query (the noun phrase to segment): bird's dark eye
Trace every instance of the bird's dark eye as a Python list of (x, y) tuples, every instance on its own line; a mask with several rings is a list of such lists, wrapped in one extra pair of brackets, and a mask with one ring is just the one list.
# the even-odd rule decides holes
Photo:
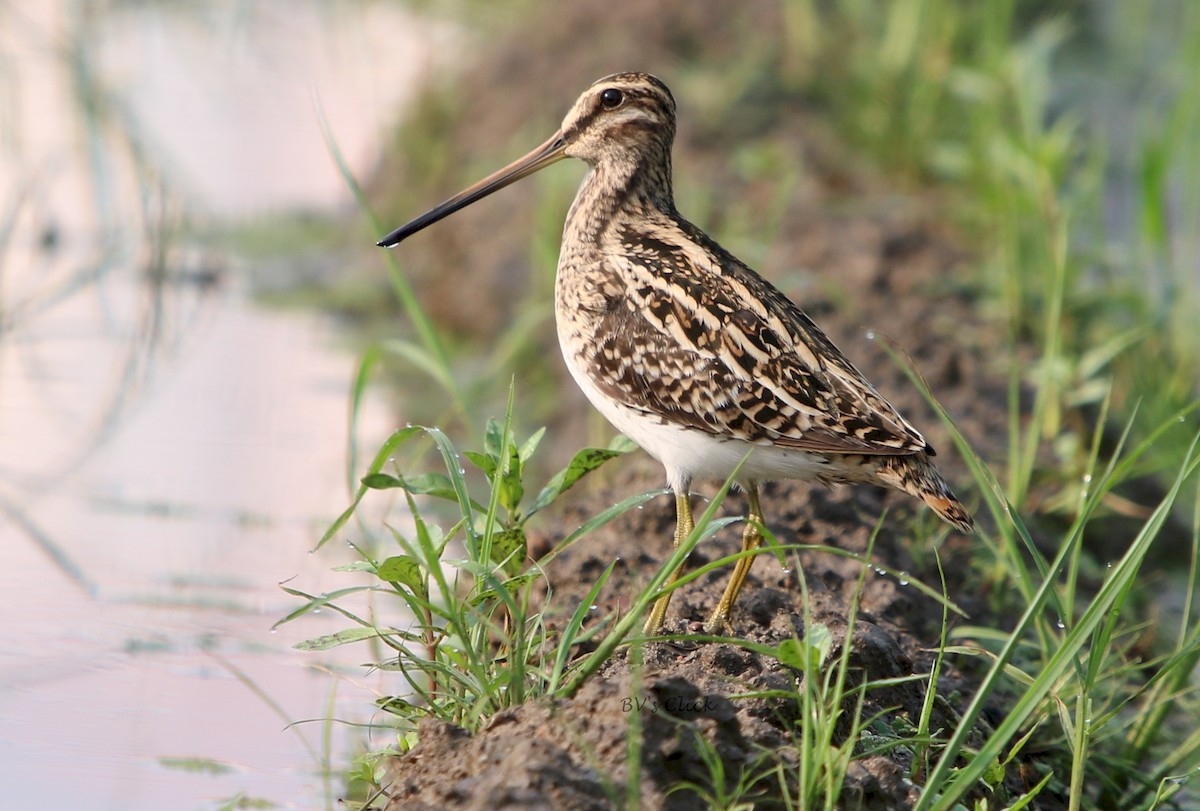
[(607, 88), (600, 95), (601, 105), (606, 109), (614, 109), (621, 105), (624, 100), (624, 95), (620, 90), (613, 88)]

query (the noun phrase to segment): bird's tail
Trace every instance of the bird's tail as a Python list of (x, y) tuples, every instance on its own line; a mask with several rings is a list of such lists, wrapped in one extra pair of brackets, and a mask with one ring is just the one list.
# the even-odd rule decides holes
[(940, 517), (964, 533), (971, 533), (975, 530), (973, 518), (942, 477), (925, 453), (908, 456), (892, 456), (883, 458), (876, 473), (880, 480), (884, 483), (922, 499)]

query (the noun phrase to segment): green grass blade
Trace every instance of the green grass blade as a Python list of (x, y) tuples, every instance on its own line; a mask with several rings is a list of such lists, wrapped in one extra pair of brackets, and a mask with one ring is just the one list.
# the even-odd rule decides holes
[[(1200, 465), (1195, 453), (1199, 434), (1191, 442), (1185, 464), (1166, 495), (1142, 527), (1123, 557), (1114, 566), (1092, 602), (1081, 615), (1077, 624), (1065, 635), (1056, 651), (1030, 686), (1014, 703), (994, 732), (967, 764), (952, 775), (957, 757), (963, 751), (984, 703), (995, 690), (1007, 664), (1019, 642), (1031, 628), (1036, 613), (1047, 599), (1046, 594), (1053, 586), (1053, 578), (1045, 579), (1034, 600), (1022, 617), (962, 716), (960, 725), (948, 743), (915, 807), (916, 811), (948, 811), (981, 777), (991, 761), (1000, 757), (1006, 744), (1035, 713), (1040, 704), (1064, 675), (1077, 667), (1077, 656), (1127, 591), (1154, 539), (1169, 516), (1183, 484)], [(1070, 544), (1064, 546), (1050, 570), (1056, 572), (1069, 550)]]
[(632, 509), (637, 508), (656, 498), (670, 493), (670, 489), (662, 488), (637, 494), (626, 498), (589, 519), (569, 534), (550, 551), (540, 559), (540, 563), (544, 565), (568, 549), (577, 541)]
[(465, 519), (462, 525), (466, 536), (469, 553), (473, 560), (481, 560), (480, 539), (471, 517), (474, 515), (473, 501), (470, 496), (465, 476), (465, 471), (457, 449), (451, 440), (441, 429), (434, 427), (422, 427), (421, 429), (432, 439), (442, 457), (445, 468), (457, 500), (461, 516)]
[[(380, 472), (394, 454), (395, 450), (415, 434), (421, 431), (419, 427), (411, 426), (395, 432), (385, 441), (375, 455), (366, 475), (370, 475)], [(314, 550), (319, 549), (341, 530), (353, 515), (362, 499), (370, 488), (366, 485), (361, 484), (356, 490), (352, 503), (333, 523), (326, 531), (318, 542)]]
[[(406, 314), (416, 330), (421, 344), (428, 353), (434, 365), (440, 369), (439, 378), (444, 381), (453, 401), (460, 412), (470, 420), (471, 416), (469, 404), (453, 377), (448, 353), (437, 329), (421, 304), (406, 276), (401, 271), (394, 252), (389, 250), (385, 255), (392, 287)], [(370, 222), (373, 232), (381, 236), (387, 232), (377, 218), (337, 142), (322, 108), (317, 104), (318, 122), (327, 147), (343, 181), (351, 192), (360, 210)]]
[[(580, 666), (563, 690), (563, 694), (568, 697), (574, 694), (590, 676), (594, 674), (624, 640), (647, 609), (660, 595), (660, 590), (670, 575), (685, 561), (697, 544), (714, 533), (719, 527), (713, 527), (715, 514), (734, 482), (749, 453), (748, 452), (711, 501), (689, 536), (660, 567), (645, 590), (638, 595), (629, 611)], [(689, 580), (681, 577), (676, 583), (676, 588)]]
[(564, 628), (558, 645), (550, 679), (546, 691), (552, 695), (557, 692), (572, 648), (579, 636), (583, 623), (616, 565), (615, 559), (606, 568), (597, 579)]

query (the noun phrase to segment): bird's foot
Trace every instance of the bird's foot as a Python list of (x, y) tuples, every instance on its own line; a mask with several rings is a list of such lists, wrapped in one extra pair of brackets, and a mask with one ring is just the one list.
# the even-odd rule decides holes
[(729, 611), (721, 611), (719, 606), (704, 624), (704, 633), (711, 636), (725, 636), (732, 635), (732, 627), (729, 621)]

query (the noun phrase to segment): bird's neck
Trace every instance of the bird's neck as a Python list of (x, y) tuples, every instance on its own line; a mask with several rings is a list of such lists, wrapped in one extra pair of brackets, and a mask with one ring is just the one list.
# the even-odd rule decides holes
[(594, 165), (584, 180), (568, 214), (564, 232), (564, 241), (579, 244), (596, 243), (615, 222), (629, 218), (643, 218), (658, 214), (673, 216), (675, 212), (669, 152), (644, 154), (637, 160), (603, 160)]

